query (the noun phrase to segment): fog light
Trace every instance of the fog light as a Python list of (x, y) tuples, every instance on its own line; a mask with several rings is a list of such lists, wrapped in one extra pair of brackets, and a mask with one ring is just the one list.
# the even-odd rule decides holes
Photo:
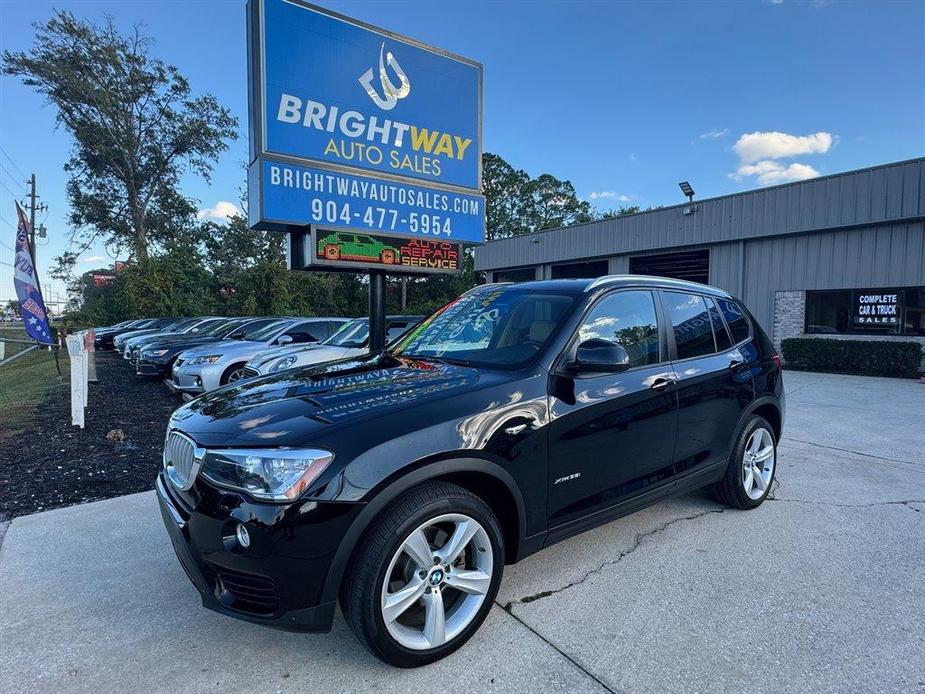
[(196, 385), (199, 387), (203, 386), (202, 385), (202, 381), (201, 377), (197, 377), (196, 380)]
[(249, 547), (251, 541), (250, 538), (249, 533), (244, 525), (239, 523), (236, 529), (236, 538), (238, 542), (241, 547), (245, 548)]

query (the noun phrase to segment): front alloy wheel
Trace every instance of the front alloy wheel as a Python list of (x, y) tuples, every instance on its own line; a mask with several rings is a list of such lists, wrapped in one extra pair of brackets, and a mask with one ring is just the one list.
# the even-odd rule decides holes
[(493, 568), (493, 553), (487, 533), (476, 520), (463, 514), (444, 514), (422, 524), (407, 537), (391, 559), (381, 590), (381, 607), (383, 620), (389, 633), (398, 643), (412, 650), (424, 650), (439, 647), (459, 635), (472, 621), (478, 612), (490, 587)]
[(246, 378), (244, 366), (239, 366), (235, 367), (230, 371), (225, 379), (224, 383), (227, 384), (233, 383), (242, 380)]
[(341, 596), (341, 606), (347, 621), (356, 636), (377, 657), (399, 667), (416, 667), (443, 658), (464, 644), (485, 619), (495, 597), (503, 570), (504, 546), (499, 524), (491, 509), (480, 499), (465, 489), (447, 482), (429, 482), (413, 488), (394, 501), (372, 524), (368, 533), (357, 547), (345, 578)]

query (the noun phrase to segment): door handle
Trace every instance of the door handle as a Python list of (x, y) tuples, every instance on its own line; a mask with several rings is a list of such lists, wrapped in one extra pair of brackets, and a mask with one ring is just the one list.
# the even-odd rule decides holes
[(737, 369), (745, 365), (745, 358), (741, 353), (737, 352), (730, 356), (729, 369)]
[(656, 390), (662, 390), (666, 388), (677, 380), (677, 376), (673, 374), (668, 375), (663, 375), (656, 377), (650, 386), (651, 389)]

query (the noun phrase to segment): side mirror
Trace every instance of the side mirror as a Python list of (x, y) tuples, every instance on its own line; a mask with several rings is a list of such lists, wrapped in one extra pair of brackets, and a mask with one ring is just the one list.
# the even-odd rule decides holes
[(278, 345), (283, 346), (290, 344), (294, 341), (291, 335), (281, 335), (276, 342)]
[(631, 364), (628, 354), (622, 346), (612, 341), (600, 338), (594, 338), (580, 343), (577, 348), (575, 361), (568, 364), (567, 368), (574, 373), (619, 372), (627, 370)]

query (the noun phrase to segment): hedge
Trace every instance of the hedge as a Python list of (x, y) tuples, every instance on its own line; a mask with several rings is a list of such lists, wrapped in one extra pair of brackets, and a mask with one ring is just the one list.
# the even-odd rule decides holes
[(817, 338), (789, 338), (783, 340), (781, 345), (786, 366), (790, 369), (835, 373), (875, 376), (918, 378), (923, 354), (922, 346), (918, 342), (844, 340)]

